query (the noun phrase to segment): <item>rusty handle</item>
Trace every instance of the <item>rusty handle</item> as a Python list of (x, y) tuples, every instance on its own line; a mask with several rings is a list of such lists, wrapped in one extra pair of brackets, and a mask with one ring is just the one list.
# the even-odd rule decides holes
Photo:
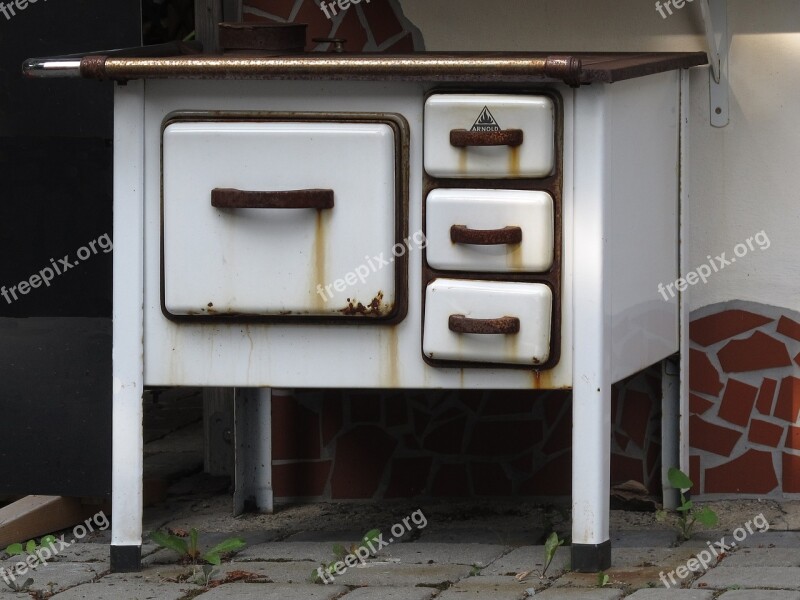
[(523, 131), (519, 129), (510, 129), (495, 131), (468, 131), (464, 129), (455, 129), (450, 131), (450, 142), (453, 147), (463, 148), (473, 146), (505, 146), (516, 147), (522, 145), (524, 136)]
[(480, 245), (493, 245), (518, 244), (522, 242), (522, 229), (517, 226), (509, 226), (504, 228), (492, 230), (479, 230), (471, 229), (463, 225), (453, 225), (450, 230), (450, 237), (452, 242), (457, 244)]
[(462, 315), (450, 315), (448, 324), (450, 331), (457, 333), (486, 335), (499, 334), (501, 335), (518, 334), (520, 330), (520, 320), (515, 317), (503, 317), (495, 319), (472, 319)]
[(331, 209), (334, 205), (334, 191), (329, 189), (314, 189), (283, 191), (249, 191), (227, 188), (214, 188), (211, 194), (211, 203), (213, 207), (234, 209), (253, 208), (302, 209), (300, 208)]

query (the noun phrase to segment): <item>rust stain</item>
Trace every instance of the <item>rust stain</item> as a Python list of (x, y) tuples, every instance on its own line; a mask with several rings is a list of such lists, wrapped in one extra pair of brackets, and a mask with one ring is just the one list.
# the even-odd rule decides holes
[(507, 246), (507, 265), (511, 270), (518, 271), (524, 270), (523, 259), (522, 244), (512, 244)]
[(325, 257), (326, 253), (326, 230), (324, 220), (324, 214), (322, 209), (316, 209), (315, 237), (314, 238), (312, 251), (314, 264), (311, 273), (310, 292), (313, 299), (312, 305), (321, 313), (326, 313), (325, 299), (317, 292), (317, 285), (325, 286), (327, 282)]
[(388, 329), (381, 333), (380, 337), (382, 360), (381, 370), (382, 372), (382, 383), (389, 388), (397, 388), (401, 387), (399, 373), (399, 356), (397, 326)]
[(458, 170), (461, 175), (468, 175), (468, 152), (467, 148), (459, 148), (459, 161)]
[(553, 384), (553, 370), (533, 370), (530, 371), (531, 383), (531, 389), (539, 389), (543, 390), (556, 389), (570, 389), (570, 386), (564, 385), (557, 386)]
[(348, 304), (349, 305), (339, 311), (346, 316), (382, 316), (392, 311), (392, 306), (383, 303), (384, 295), (380, 290), (378, 293), (366, 306), (355, 299), (347, 298)]
[(520, 163), (520, 146), (509, 146), (509, 174), (513, 177), (520, 177), (521, 168)]
[(519, 356), (519, 346), (520, 336), (517, 334), (509, 334), (504, 336), (505, 340), (505, 348), (506, 356), (510, 359), (516, 360)]

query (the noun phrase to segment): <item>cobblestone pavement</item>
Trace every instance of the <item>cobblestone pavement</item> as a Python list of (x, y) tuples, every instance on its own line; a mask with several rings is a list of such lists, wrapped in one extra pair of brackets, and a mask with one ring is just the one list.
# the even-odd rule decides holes
[[(404, 534), (395, 540), (390, 525), (379, 529), (391, 542), (363, 564), (358, 563), (326, 584), (311, 582), (311, 575), (319, 565), (335, 561), (333, 546), (340, 543), (350, 549), (363, 533), (363, 523), (400, 523), (405, 506), (365, 515), (350, 506), (327, 505), (313, 510), (324, 517), (310, 520), (289, 508), (274, 516), (259, 515), (243, 519), (215, 520), (195, 504), (184, 510), (163, 507), (149, 514), (149, 529), (170, 529), (181, 535), (187, 526), (201, 530), (201, 546), (206, 548), (232, 535), (242, 536), (249, 544), (214, 570), (207, 586), (201, 579), (200, 570), (180, 564), (177, 554), (148, 543), (144, 548), (144, 569), (137, 574), (111, 574), (108, 561), (108, 531), (72, 546), (31, 573), (33, 597), (67, 600), (177, 600), (230, 598), (292, 600), (457, 600), (461, 599), (518, 600), (530, 597), (555, 600), (677, 599), (694, 600), (800, 600), (800, 531), (790, 530), (800, 509), (800, 502), (772, 510), (778, 526), (749, 534), (728, 525), (752, 513), (753, 505), (747, 505), (719, 531), (698, 531), (691, 540), (679, 543), (677, 532), (648, 514), (612, 520), (613, 566), (603, 576), (570, 572), (568, 547), (559, 548), (544, 577), (544, 542), (555, 521), (538, 515), (539, 527), (527, 514), (499, 509), (486, 520), (479, 510), (448, 510), (444, 504), (426, 509), (424, 529), (410, 520)], [(533, 571), (523, 582), (516, 581), (516, 573)], [(13, 558), (0, 561), (6, 570), (14, 564)], [(15, 594), (4, 586), (0, 598)], [(201, 527), (204, 521), (218, 526), (213, 530)], [(564, 523), (556, 521), (556, 530), (563, 530)], [(219, 513), (220, 503), (208, 508)], [(219, 530), (220, 522), (231, 525)]]

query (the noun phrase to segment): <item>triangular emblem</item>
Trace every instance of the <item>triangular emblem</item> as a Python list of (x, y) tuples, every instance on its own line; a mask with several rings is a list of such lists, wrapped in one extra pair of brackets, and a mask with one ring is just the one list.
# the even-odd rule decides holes
[(472, 127), (471, 131), (500, 131), (501, 128), (490, 111), (487, 106), (485, 106)]

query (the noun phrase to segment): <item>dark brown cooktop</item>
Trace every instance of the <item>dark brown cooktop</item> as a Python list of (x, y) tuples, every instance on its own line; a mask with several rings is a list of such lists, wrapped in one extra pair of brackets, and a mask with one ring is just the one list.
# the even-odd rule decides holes
[[(601, 52), (473, 52), (451, 53), (426, 52), (401, 55), (347, 53), (315, 53), (268, 55), (229, 55), (187, 54), (167, 56), (126, 56), (117, 54), (80, 56), (80, 75), (86, 78), (118, 80), (179, 78), (196, 79), (373, 80), (510, 83), (563, 82), (573, 86), (595, 83), (610, 83), (672, 70), (707, 64), (707, 55), (702, 52), (615, 53)], [(30, 59), (22, 68), (29, 76), (36, 76), (42, 59)]]

